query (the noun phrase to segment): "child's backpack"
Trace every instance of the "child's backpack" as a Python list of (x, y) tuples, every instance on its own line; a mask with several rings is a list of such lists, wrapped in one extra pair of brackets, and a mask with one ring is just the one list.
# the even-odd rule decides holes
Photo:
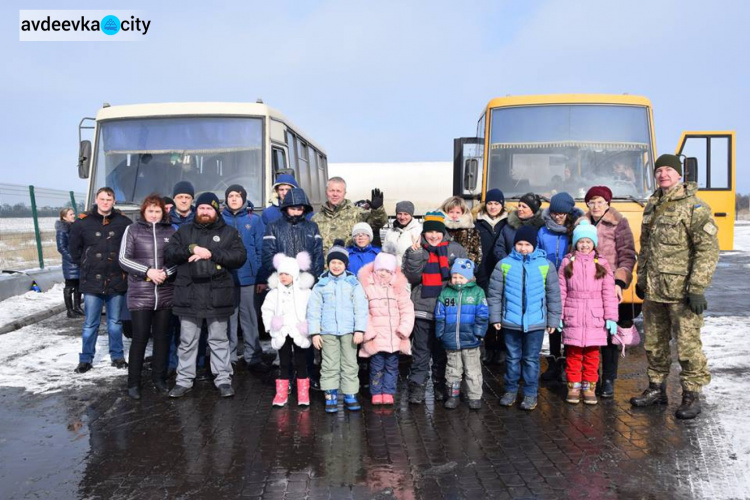
[(617, 333), (613, 335), (612, 342), (614, 344), (622, 346), (622, 356), (625, 357), (625, 347), (636, 346), (640, 344), (640, 335), (634, 324), (628, 328), (617, 327)]

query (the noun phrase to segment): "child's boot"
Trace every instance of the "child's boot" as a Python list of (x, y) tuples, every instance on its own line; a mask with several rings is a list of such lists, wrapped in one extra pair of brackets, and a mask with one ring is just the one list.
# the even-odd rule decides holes
[(573, 404), (577, 404), (580, 403), (582, 386), (581, 382), (568, 382), (568, 391), (566, 399), (566, 402)]
[(460, 387), (461, 385), (459, 381), (458, 383), (452, 383), (447, 386), (447, 398), (443, 406), (447, 409), (454, 409), (458, 407), (460, 400)]
[(482, 400), (480, 399), (471, 399), (468, 401), (468, 405), (471, 410), (480, 410), (482, 406)]
[(277, 379), (276, 382), (276, 393), (275, 397), (273, 401), (273, 406), (280, 407), (285, 406), (288, 400), (289, 380)]
[(596, 382), (590, 382), (584, 381), (582, 384), (583, 400), (584, 404), (593, 405), (597, 404), (597, 400), (595, 392), (596, 386)]
[(383, 402), (383, 395), (381, 394), (373, 394), (372, 397), (371, 402), (373, 406), (385, 404)]
[(298, 406), (309, 406), (310, 404), (309, 394), (310, 386), (310, 381), (308, 377), (304, 379), (297, 379), (297, 392)]
[(359, 402), (356, 394), (344, 394), (344, 402), (347, 410), (352, 411), (357, 411), (361, 409), (361, 406)]
[(382, 397), (382, 404), (385, 405), (393, 405), (394, 403), (394, 396), (391, 394), (383, 394)]
[(335, 388), (334, 390), (329, 390), (325, 391), (325, 411), (328, 413), (336, 413), (338, 410), (338, 397), (337, 399), (338, 392)]

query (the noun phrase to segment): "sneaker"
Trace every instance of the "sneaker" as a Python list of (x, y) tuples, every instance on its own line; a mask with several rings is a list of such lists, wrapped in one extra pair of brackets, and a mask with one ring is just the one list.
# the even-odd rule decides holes
[(129, 388), (128, 389), (128, 394), (130, 398), (136, 400), (140, 400), (141, 398), (141, 389), (138, 387), (131, 387)]
[(356, 394), (344, 394), (344, 401), (346, 409), (350, 411), (357, 411), (361, 409), (361, 406), (359, 402)]
[(383, 403), (383, 395), (381, 394), (373, 394), (371, 400), (372, 405), (382, 405)]
[(235, 393), (231, 385), (232, 384), (222, 384), (218, 386), (219, 396), (223, 398), (234, 397)]
[(184, 396), (193, 389), (191, 388), (193, 387), (184, 387), (186, 386), (175, 385), (171, 391), (169, 393), (169, 397), (172, 398), (179, 398)]
[(393, 405), (394, 403), (394, 396), (391, 394), (383, 394), (382, 397), (382, 404), (385, 405)]
[(514, 404), (517, 398), (517, 393), (507, 392), (503, 394), (503, 395), (500, 399), (499, 403), (501, 406), (510, 407)]
[(338, 410), (338, 390), (326, 390), (325, 393), (325, 411), (328, 413), (336, 413)]
[(519, 407), (523, 410), (530, 411), (535, 409), (537, 405), (537, 396), (535, 395), (533, 396), (524, 396), (524, 397)]
[(115, 367), (119, 369), (123, 369), (128, 367), (128, 363), (123, 359), (116, 359), (111, 361), (111, 366)]
[(90, 363), (84, 362), (80, 362), (76, 368), (75, 368), (74, 372), (80, 374), (84, 373), (92, 369), (92, 364)]
[(482, 400), (480, 399), (470, 399), (468, 402), (469, 409), (474, 410), (480, 410), (482, 407)]

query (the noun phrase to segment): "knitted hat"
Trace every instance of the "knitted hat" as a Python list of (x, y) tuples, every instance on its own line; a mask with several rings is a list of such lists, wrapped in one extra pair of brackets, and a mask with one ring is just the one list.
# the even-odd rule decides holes
[(235, 192), (239, 193), (241, 197), (243, 206), (247, 201), (247, 192), (244, 187), (238, 184), (233, 184), (228, 187), (225, 192), (225, 201), (227, 200), (230, 193)]
[(609, 187), (603, 186), (593, 186), (587, 192), (584, 199), (587, 204), (592, 198), (597, 197), (603, 197), (607, 203), (610, 203), (612, 199), (612, 193)]
[(173, 198), (180, 194), (187, 194), (194, 198), (195, 194), (193, 185), (188, 181), (181, 181), (176, 183), (173, 189)]
[(679, 157), (675, 155), (671, 154), (662, 154), (657, 158), (655, 165), (655, 170), (663, 166), (670, 167), (677, 171), (681, 177), (683, 174), (683, 169), (682, 164)]
[(459, 274), (466, 278), (469, 282), (474, 279), (474, 272), (475, 266), (474, 262), (469, 259), (463, 258), (456, 258), (453, 265), (451, 269), (451, 274)]
[(300, 266), (295, 258), (289, 257), (282, 253), (279, 253), (274, 256), (273, 260), (273, 264), (278, 273), (282, 273), (290, 275), (295, 280), (299, 277), (300, 271)]
[(352, 230), (351, 236), (353, 238), (358, 234), (362, 233), (367, 234), (371, 242), (373, 239), (373, 232), (371, 227), (368, 223), (364, 222), (359, 223), (355, 224)]
[(537, 246), (537, 229), (532, 225), (523, 225), (516, 231), (514, 239), (514, 245), (520, 241), (524, 241), (527, 242), (536, 248)]
[(573, 232), (572, 248), (575, 249), (577, 241), (582, 238), (588, 238), (592, 240), (595, 247), (598, 245), (598, 239), (597, 228), (588, 222), (590, 221), (584, 219), (576, 226)]
[(539, 209), (541, 205), (541, 200), (536, 194), (532, 193), (527, 193), (520, 197), (519, 201), (524, 203), (531, 209), (533, 213), (536, 213)]
[(561, 213), (570, 214), (573, 210), (575, 206), (575, 201), (573, 197), (566, 192), (561, 192), (553, 195), (550, 202), (549, 211), (552, 213)]
[(430, 231), (435, 231), (445, 233), (445, 221), (444, 214), (439, 211), (431, 211), (426, 214), (424, 219), (423, 226), (423, 233)]
[(196, 208), (202, 205), (208, 205), (215, 209), (218, 213), (220, 209), (218, 196), (211, 192), (203, 192), (197, 199), (195, 203)]
[(396, 204), (395, 212), (398, 213), (403, 212), (407, 213), (412, 216), (414, 215), (415, 208), (413, 203), (409, 201), (401, 201)]
[(503, 192), (500, 189), (494, 188), (487, 191), (485, 197), (485, 203), (493, 201), (500, 203), (504, 205), (505, 201)]
[(349, 256), (348, 252), (345, 247), (345, 243), (343, 240), (337, 239), (327, 253), (326, 262), (327, 265), (330, 265), (331, 260), (341, 260), (347, 268), (349, 264)]

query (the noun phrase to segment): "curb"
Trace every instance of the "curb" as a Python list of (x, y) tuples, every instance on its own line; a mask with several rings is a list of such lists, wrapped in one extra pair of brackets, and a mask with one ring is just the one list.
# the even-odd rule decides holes
[(0, 335), (6, 334), (38, 322), (60, 313), (66, 310), (65, 305), (61, 304), (42, 311), (37, 312), (11, 322), (0, 327)]

